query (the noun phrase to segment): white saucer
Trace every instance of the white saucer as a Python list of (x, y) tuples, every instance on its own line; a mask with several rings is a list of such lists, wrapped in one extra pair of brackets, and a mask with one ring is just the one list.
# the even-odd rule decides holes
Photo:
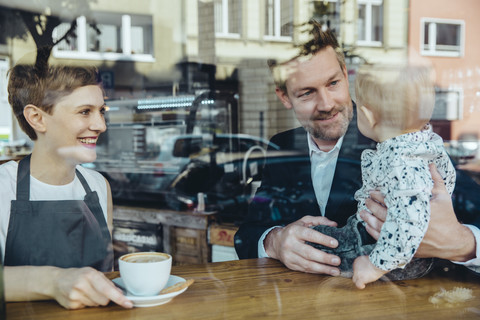
[[(176, 296), (184, 292), (187, 288), (174, 292), (165, 294), (163, 294), (152, 296), (137, 296), (133, 295), (124, 289), (124, 293), (127, 299), (131, 300), (135, 307), (149, 307), (161, 305), (169, 302)], [(183, 278), (178, 276), (170, 275), (169, 279), (166, 285), (168, 287), (177, 283), (187, 281)], [(121, 288), (125, 288), (124, 284), (121, 277), (111, 280)]]

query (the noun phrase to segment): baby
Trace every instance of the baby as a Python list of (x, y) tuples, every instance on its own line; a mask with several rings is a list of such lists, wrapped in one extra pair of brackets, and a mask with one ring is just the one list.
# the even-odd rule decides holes
[[(430, 200), (433, 183), (428, 165), (433, 162), (444, 179), (449, 194), (453, 192), (455, 181), (455, 170), (444, 148), (442, 138), (431, 131), (429, 122), (434, 106), (434, 89), (431, 69), (424, 66), (369, 66), (360, 69), (357, 75), (355, 85), (357, 101), (357, 123), (362, 134), (378, 142), (376, 150), (364, 150), (361, 159), (363, 186), (354, 194), (358, 204), (357, 215), (350, 217), (345, 227), (335, 228), (324, 226), (312, 227), (316, 230), (339, 239), (340, 245), (335, 250), (316, 244), (310, 244), (324, 251), (338, 255), (342, 260), (340, 267), (343, 275), (350, 276), (353, 269), (353, 280), (358, 288), (363, 289), (366, 284), (377, 280), (387, 274), (391, 280), (416, 278), (426, 274), (432, 266), (432, 259), (417, 259), (413, 258), (426, 232), (430, 217)], [(385, 197), (385, 203), (388, 208), (387, 218), (381, 230), (380, 237), (376, 243), (367, 233), (358, 212), (367, 209), (365, 203), (370, 190), (380, 190)]]

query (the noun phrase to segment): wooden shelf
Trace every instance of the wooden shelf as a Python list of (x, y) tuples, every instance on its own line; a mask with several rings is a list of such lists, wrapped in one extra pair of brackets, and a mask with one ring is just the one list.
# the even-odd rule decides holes
[[(163, 251), (172, 254), (175, 265), (187, 264), (206, 263), (211, 261), (211, 247), (207, 240), (208, 229), (211, 222), (215, 220), (215, 212), (205, 213), (201, 213), (189, 211), (176, 211), (167, 209), (163, 209), (139, 207), (114, 205), (113, 212), (114, 226), (121, 224), (124, 230), (126, 223), (131, 222), (137, 227), (143, 224), (148, 225), (162, 225), (162, 245)], [(121, 247), (125, 248), (128, 246), (119, 246), (117, 241), (116, 248)], [(116, 257), (122, 253), (117, 252)]]

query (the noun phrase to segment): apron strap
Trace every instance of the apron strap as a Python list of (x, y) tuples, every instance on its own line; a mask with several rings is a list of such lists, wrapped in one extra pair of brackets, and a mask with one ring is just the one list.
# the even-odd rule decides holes
[(22, 200), (29, 201), (30, 193), (30, 163), (31, 153), (19, 161), (17, 172), (17, 190), (16, 194), (17, 200)]
[(88, 194), (92, 192), (86, 180), (77, 168), (76, 170), (76, 174), (81, 183), (84, 188), (86, 192), (86, 194)]
[[(19, 161), (17, 172), (17, 200), (21, 200), (30, 201), (30, 165), (31, 153)], [(76, 174), (82, 185), (87, 195), (92, 192), (86, 180), (77, 168), (76, 170)]]

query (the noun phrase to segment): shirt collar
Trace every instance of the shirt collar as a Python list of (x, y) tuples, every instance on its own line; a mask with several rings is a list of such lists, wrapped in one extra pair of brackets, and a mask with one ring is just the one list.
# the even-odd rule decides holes
[(338, 139), (337, 143), (336, 144), (330, 151), (326, 152), (323, 151), (319, 149), (312, 136), (307, 132), (307, 142), (308, 140), (309, 153), (310, 157), (315, 153), (319, 154), (323, 154), (338, 153), (340, 149), (343, 142), (344, 136)]

